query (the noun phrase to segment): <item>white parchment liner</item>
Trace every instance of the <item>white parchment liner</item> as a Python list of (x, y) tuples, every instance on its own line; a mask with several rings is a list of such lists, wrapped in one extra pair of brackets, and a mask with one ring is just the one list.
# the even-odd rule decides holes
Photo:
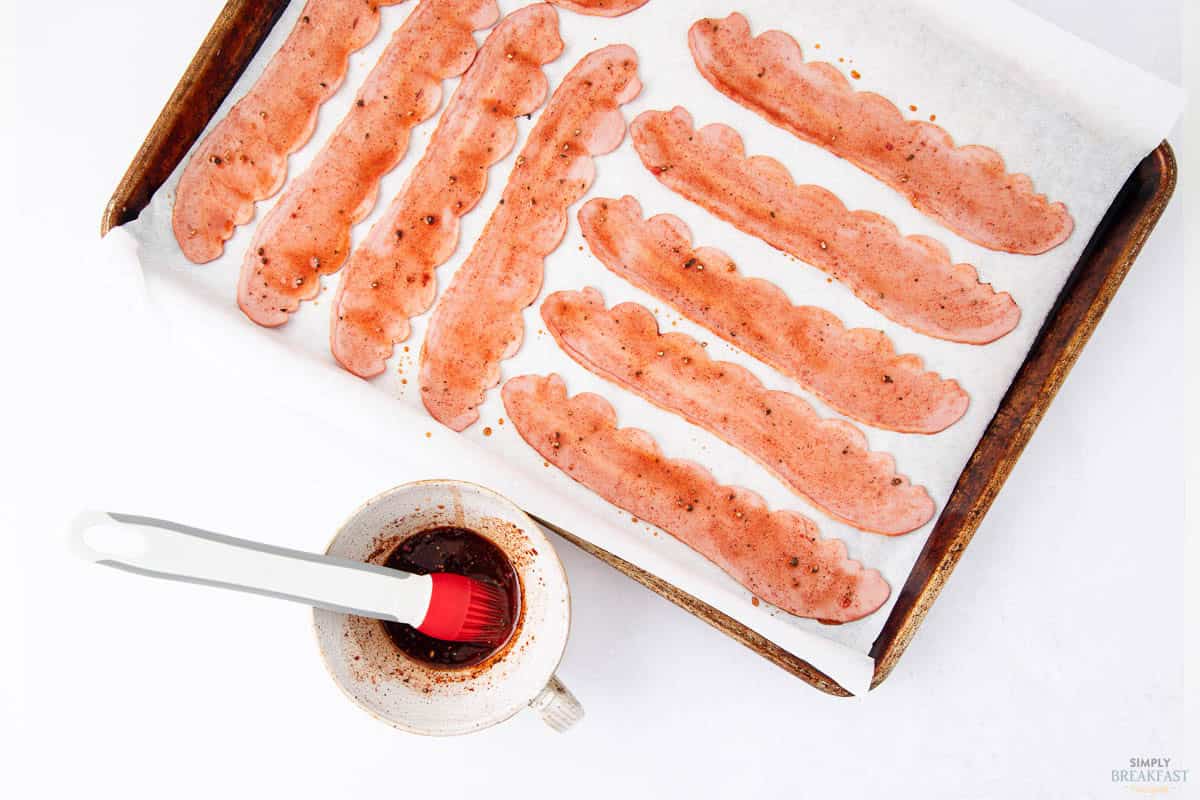
[[(746, 275), (764, 277), (782, 286), (794, 302), (824, 306), (850, 325), (881, 328), (903, 352), (920, 354), (930, 368), (959, 381), (971, 395), (971, 408), (958, 424), (934, 437), (864, 429), (872, 448), (894, 454), (900, 471), (926, 487), (941, 508), (1097, 223), (1132, 170), (1164, 137), (1181, 109), (1182, 92), (1006, 3), (962, 3), (951, 0), (811, 0), (789, 3), (767, 0), (652, 0), (638, 12), (613, 20), (558, 12), (566, 50), (546, 71), (554, 87), (579, 57), (605, 44), (625, 42), (637, 49), (644, 92), (625, 109), (629, 121), (640, 111), (686, 105), (699, 125), (723, 121), (743, 133), (748, 153), (772, 155), (787, 165), (798, 181), (827, 186), (852, 209), (869, 209), (889, 216), (905, 234), (929, 234), (948, 245), (954, 260), (975, 264), (983, 280), (1011, 293), (1023, 311), (1017, 330), (984, 348), (943, 342), (906, 330), (859, 302), (847, 289), (672, 194), (642, 167), (627, 137), (620, 150), (597, 160), (597, 180), (587, 197), (636, 195), (647, 215), (672, 212), (690, 224), (697, 245), (717, 246), (731, 255)], [(417, 357), (429, 315), (415, 320), (413, 335), (383, 375), (368, 384), (338, 368), (328, 350), (328, 319), (336, 277), (282, 329), (267, 331), (247, 321), (235, 305), (238, 271), (254, 227), (278, 196), (260, 204), (255, 222), (239, 229), (220, 260), (199, 267), (184, 260), (169, 227), (178, 168), (128, 230), (133, 235), (151, 296), (181, 340), (230, 367), (230, 391), (260, 392), (330, 419), (345, 431), (348, 454), (367, 447), (392, 453), (385, 478), (396, 484), (417, 478), (454, 477), (488, 484), (533, 512), (656, 574), (733, 617), (825, 672), (855, 694), (866, 692), (874, 665), (867, 654), (934, 523), (896, 539), (863, 533), (833, 520), (795, 496), (755, 462), (714, 437), (585, 371), (562, 353), (543, 329), (536, 302), (525, 314), (526, 340), (518, 355), (503, 365), (504, 376), (559, 371), (572, 393), (597, 390), (615, 405), (621, 425), (650, 430), (670, 457), (689, 458), (708, 466), (721, 482), (754, 488), (775, 508), (797, 508), (817, 521), (824, 536), (844, 539), (852, 557), (880, 570), (894, 589), (888, 604), (865, 620), (833, 628), (752, 603), (749, 593), (693, 551), (606, 503), (543, 462), (506, 423), (498, 389), (490, 393), (479, 423), (461, 436), (442, 428), (423, 412), (416, 383)], [(1000, 151), (1010, 170), (1031, 174), (1037, 190), (1067, 204), (1077, 227), (1067, 243), (1039, 257), (995, 253), (970, 243), (922, 216), (897, 194), (848, 163), (795, 138), (720, 95), (694, 69), (686, 43), (687, 27), (700, 16), (724, 16), (735, 9), (747, 15), (755, 34), (776, 27), (799, 40), (807, 60), (826, 60), (862, 75), (855, 88), (880, 92), (915, 118), (935, 117), (957, 142), (985, 144)], [(586, 249), (574, 216), (562, 245), (547, 260), (544, 292), (594, 285), (611, 304), (633, 299), (656, 311), (663, 329), (683, 331), (709, 343), (710, 355), (749, 367), (770, 388), (797, 392), (830, 417), (836, 414), (802, 389), (608, 272)], [(290, 176), (300, 172), (343, 117), (365, 75), (414, 3), (384, 9), (382, 31), (353, 58), (345, 86), (322, 108), (315, 136), (289, 163)], [(437, 277), (446, 286), (495, 206), (517, 150), (492, 170), (487, 195), (463, 222), (459, 249)], [(359, 242), (425, 149), (436, 119), (415, 130), (406, 159), (384, 179), (375, 212), (353, 231)], [(302, 2), (294, 0), (213, 121), (247, 91), (298, 17)], [(500, 0), (505, 13), (523, 4)], [(522, 142), (533, 122), (521, 119)], [(447, 100), (456, 80), (444, 85)]]

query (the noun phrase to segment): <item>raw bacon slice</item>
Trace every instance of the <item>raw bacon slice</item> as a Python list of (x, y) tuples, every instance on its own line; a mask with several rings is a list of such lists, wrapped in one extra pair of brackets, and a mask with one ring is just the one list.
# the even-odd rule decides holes
[(790, 613), (835, 623), (857, 620), (878, 609), (890, 595), (889, 586), (878, 572), (848, 558), (844, 543), (835, 539), (821, 539), (816, 525), (795, 511), (770, 511), (760, 496), (743, 488), (719, 485), (708, 470), (692, 462), (665, 458), (650, 434), (636, 428), (617, 429), (615, 411), (601, 396), (584, 393), (568, 399), (562, 378), (554, 376), (527, 375), (508, 380), (502, 393), (506, 411), (522, 437), (549, 462), (609, 502), (657, 526), (706, 557), (758, 597)]
[(320, 290), (320, 276), (337, 272), (350, 252), (350, 228), (368, 214), (374, 203), (380, 178), (398, 163), (406, 151), (411, 129), (434, 114), (441, 102), (441, 80), (463, 73), (472, 63), (477, 47), (471, 31), (491, 26), (499, 16), (495, 0), (421, 0), (395, 34), (358, 93), (354, 105), (304, 173), (294, 179), (258, 227), (244, 259), (238, 287), (238, 306), (256, 323), (270, 327), (282, 325), (303, 300), (313, 299)]
[(550, 0), (553, 4), (578, 13), (592, 16), (613, 17), (621, 16), (636, 10), (646, 4), (647, 0)]
[(613, 272), (660, 299), (749, 354), (794, 379), (842, 413), (869, 425), (904, 432), (932, 434), (944, 429), (964, 415), (970, 399), (957, 383), (924, 370), (922, 360), (914, 355), (897, 355), (891, 341), (880, 330), (848, 329), (829, 311), (813, 306), (794, 306), (780, 289), (769, 281), (741, 276), (735, 263), (722, 251), (708, 247), (694, 249), (689, 229), (677, 216), (659, 215), (644, 221), (639, 203), (628, 195), (620, 200), (597, 198), (586, 203), (577, 216), (592, 253)]
[(665, 185), (742, 230), (818, 268), (847, 285), (861, 300), (891, 319), (918, 332), (945, 340), (984, 345), (1013, 330), (1021, 312), (1007, 293), (998, 294), (988, 285), (980, 283), (975, 269), (967, 264), (953, 264), (945, 247), (927, 236), (902, 236), (889, 219), (868, 211), (849, 212), (835, 195), (816, 185), (797, 185), (784, 166), (770, 157), (746, 157), (740, 136), (728, 126), (713, 124), (695, 131), (688, 111), (679, 106), (670, 112), (646, 111), (631, 123), (632, 139), (644, 165)]
[(776, 125), (847, 160), (906, 196), (914, 207), (965, 238), (990, 249), (1025, 254), (1041, 254), (1064, 242), (1073, 231), (1073, 221), (1065, 206), (1036, 193), (1028, 175), (1007, 173), (1002, 156), (988, 147), (974, 145), (957, 147), (949, 133), (937, 125), (917, 120), (905, 120), (897, 107), (879, 94), (855, 91), (837, 67), (823, 62), (804, 63), (798, 43), (785, 32), (774, 30), (752, 38), (747, 20), (737, 12), (722, 20), (702, 18), (689, 29), (689, 44), (696, 66), (704, 77), (722, 93)]
[(556, 58), (563, 48), (553, 7), (540, 2), (512, 13), (492, 31), (443, 113), (425, 153), (392, 203), (348, 261), (333, 306), (331, 346), (335, 358), (348, 370), (366, 379), (382, 372), (395, 344), (410, 336), (409, 319), (430, 309), (436, 292), (433, 271), (451, 255), (458, 243), (459, 219), (473, 209), (486, 188), (489, 167), (509, 154), (518, 136), (514, 117), (534, 111), (544, 100), (549, 86), (540, 66)]
[(542, 281), (544, 258), (559, 245), (566, 229), (568, 207), (586, 192), (595, 177), (594, 156), (612, 151), (625, 135), (625, 122), (618, 108), (640, 92), (636, 53), (626, 45), (611, 45), (588, 54), (568, 73), (534, 126), (509, 178), (497, 209), (435, 309), (421, 354), (420, 383), (423, 403), (433, 417), (458, 432), (475, 422), (486, 391), (500, 381), (500, 363), (518, 350), (523, 336), (522, 310), (536, 300)]
[(806, 401), (788, 392), (767, 390), (753, 374), (737, 364), (712, 360), (698, 341), (683, 333), (660, 334), (654, 315), (638, 303), (624, 303), (606, 310), (601, 294), (592, 287), (580, 292), (556, 292), (545, 299), (540, 310), (548, 330), (566, 353), (589, 370), (706, 429), (746, 453), (818, 507), (860, 529), (887, 535), (905, 534), (925, 524), (934, 515), (934, 504), (925, 489), (896, 474), (894, 460), (889, 454), (870, 452), (865, 436), (851, 424), (840, 420), (822, 420)]
[(176, 191), (172, 220), (174, 235), (186, 258), (198, 264), (219, 258), (235, 227), (251, 220), (255, 202), (276, 193), (286, 179), (287, 156), (307, 143), (315, 126), (318, 108), (337, 90), (346, 73), (349, 55), (371, 41), (379, 27), (379, 6), (395, 4), (404, 0), (378, 0), (372, 4), (356, 0), (308, 0), (295, 27), (249, 92), (229, 112), (200, 143), (187, 163)]

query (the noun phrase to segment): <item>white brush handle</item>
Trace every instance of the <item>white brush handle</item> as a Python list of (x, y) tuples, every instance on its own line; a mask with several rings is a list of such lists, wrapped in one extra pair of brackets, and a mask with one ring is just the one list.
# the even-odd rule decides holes
[(199, 530), (168, 521), (109, 512), (83, 512), (71, 525), (72, 548), (87, 560), (151, 576), (222, 587), (266, 595), (342, 612), (418, 625), (423, 621), (432, 597), (432, 578), (340, 558), (286, 549)]

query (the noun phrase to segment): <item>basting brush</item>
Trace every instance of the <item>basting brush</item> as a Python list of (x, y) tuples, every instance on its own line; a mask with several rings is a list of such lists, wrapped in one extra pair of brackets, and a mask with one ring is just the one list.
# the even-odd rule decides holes
[(502, 589), (462, 575), (443, 573), (421, 575), (326, 555), (293, 550), (209, 532), (161, 519), (108, 512), (83, 512), (71, 525), (72, 549), (87, 560), (143, 575), (255, 593), (360, 616), (406, 623), (429, 636), (443, 640), (498, 645), (509, 628), (509, 603)]

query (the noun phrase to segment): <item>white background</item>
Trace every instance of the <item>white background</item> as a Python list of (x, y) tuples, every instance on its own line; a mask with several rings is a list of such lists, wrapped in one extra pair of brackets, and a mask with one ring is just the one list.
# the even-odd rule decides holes
[[(336, 433), (313, 420), (225, 392), (209, 365), (182, 363), (149, 337), (134, 275), (107, 268), (96, 240), (100, 210), (221, 4), (215, 0), (128, 1), (101, 4), (4, 2), (0, 28), (4, 266), (0, 460), (0, 522), (10, 544), (0, 558), (0, 598), (6, 606), (0, 700), (15, 745), (0, 749), (1, 780), (24, 779), (16, 797), (52, 794), (137, 797), (343, 796), (353, 791), (452, 797), (486, 791), (503, 796), (766, 796), (1061, 797), (1126, 796), (1109, 778), (1133, 756), (1168, 756), (1184, 767), (1200, 768), (1184, 742), (1185, 314), (1183, 201), (1173, 203), (897, 671), (876, 693), (855, 702), (825, 697), (563, 542), (559, 548), (571, 580), (576, 618), (562, 675), (589, 708), (582, 728), (555, 738), (530, 714), (469, 740), (428, 740), (396, 734), (346, 703), (322, 671), (303, 608), (189, 587), (152, 583), (68, 561), (60, 547), (63, 521), (83, 505), (134, 509), (282, 542), (296, 529), (330, 529), (338, 519), (314, 519), (299, 501), (313, 487), (345, 497), (348, 509), (377, 488), (354, 480), (359, 466), (339, 452)], [(1170, 0), (1030, 1), (1026, 4), (1068, 29), (1170, 80), (1182, 80), (1178, 3)], [(263, 469), (295, 475), (295, 494), (265, 497), (255, 484)], [(248, 441), (270, 443), (271, 462), (254, 462), (241, 455)]]

